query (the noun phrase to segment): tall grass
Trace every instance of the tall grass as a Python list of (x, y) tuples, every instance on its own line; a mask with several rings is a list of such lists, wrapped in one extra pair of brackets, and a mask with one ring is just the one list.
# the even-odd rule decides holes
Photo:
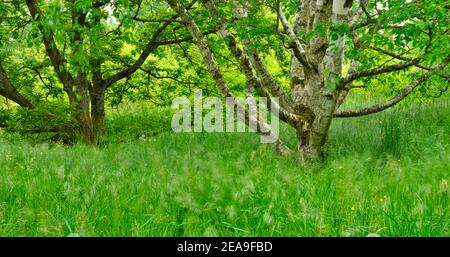
[[(70, 235), (93, 236), (363, 236), (374, 233), (384, 236), (450, 236), (449, 206), (450, 152), (450, 108), (446, 99), (432, 104), (397, 107), (389, 111), (361, 118), (336, 120), (332, 123), (327, 163), (318, 171), (313, 165), (299, 166), (294, 156), (281, 157), (274, 154), (272, 147), (260, 144), (258, 135), (246, 133), (171, 133), (164, 112), (141, 110), (137, 113), (112, 113), (108, 122), (109, 134), (100, 148), (78, 145), (70, 147), (60, 145), (32, 144), (26, 140), (4, 135), (0, 142), (0, 236), (65, 236)], [(283, 126), (284, 139), (294, 145), (294, 132)]]

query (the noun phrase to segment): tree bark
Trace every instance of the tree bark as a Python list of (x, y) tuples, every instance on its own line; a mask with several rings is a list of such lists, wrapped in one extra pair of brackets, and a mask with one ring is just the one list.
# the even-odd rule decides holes
[(297, 149), (299, 152), (301, 159), (305, 161), (320, 161), (325, 157), (326, 149), (325, 147), (328, 139), (328, 131), (332, 120), (336, 102), (336, 97), (325, 90), (323, 77), (311, 70), (305, 73), (305, 77), (303, 87), (298, 87), (294, 88), (293, 94), (297, 96), (297, 101), (301, 101), (302, 104), (307, 106), (312, 111), (313, 115), (308, 119), (304, 120), (298, 124), (295, 128), (297, 131)]
[(13, 101), (18, 104), (22, 107), (32, 109), (35, 107), (28, 99), (19, 93), (19, 92), (14, 86), (7, 75), (1, 64), (0, 65), (0, 95), (1, 95)]
[(94, 128), (92, 119), (90, 113), (90, 99), (89, 88), (90, 84), (82, 74), (79, 74), (75, 82), (75, 84), (76, 92), (75, 90), (76, 97), (75, 101), (71, 103), (75, 106), (75, 118), (78, 122), (80, 127), (80, 131), (86, 144), (93, 145), (97, 144), (97, 139), (94, 132)]
[(105, 131), (105, 90), (102, 86), (94, 85), (91, 94), (91, 114), (93, 126), (94, 133), (97, 140), (98, 142), (100, 139), (103, 135)]

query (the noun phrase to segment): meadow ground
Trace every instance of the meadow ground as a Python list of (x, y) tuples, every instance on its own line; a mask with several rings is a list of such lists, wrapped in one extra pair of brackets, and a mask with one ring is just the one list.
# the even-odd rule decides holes
[[(248, 133), (185, 133), (175, 134), (170, 131), (170, 117), (152, 109), (144, 109), (137, 111), (114, 111), (109, 114), (108, 125), (109, 133), (99, 149), (78, 144), (72, 147), (55, 144), (38, 143), (34, 140), (0, 132), (0, 236), (66, 236), (70, 235), (91, 236), (364, 236), (375, 233), (381, 236), (450, 236), (449, 198), (450, 194), (450, 101), (443, 99), (430, 104), (402, 105), (385, 112), (361, 118), (335, 120), (331, 127), (328, 159), (324, 165), (308, 165), (301, 167), (293, 156), (276, 156), (271, 146), (259, 144), (259, 136)], [(283, 139), (294, 145), (294, 132), (283, 127)]]

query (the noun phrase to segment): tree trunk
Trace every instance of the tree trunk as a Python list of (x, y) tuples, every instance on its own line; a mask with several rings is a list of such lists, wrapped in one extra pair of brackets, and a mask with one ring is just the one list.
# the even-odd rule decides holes
[(83, 103), (83, 106), (79, 106), (77, 107), (81, 107), (81, 112), (78, 113), (75, 117), (80, 126), (80, 132), (81, 132), (86, 144), (91, 145), (96, 145), (97, 143), (93, 128), (93, 124), (89, 113), (89, 109), (86, 110), (86, 109)]
[(85, 100), (81, 101), (77, 106), (77, 112), (78, 112), (75, 117), (75, 118), (79, 124), (80, 128), (80, 131), (87, 145), (96, 145), (97, 143), (97, 139), (96, 139), (93, 127), (93, 123), (89, 112), (89, 103), (86, 98)]
[(98, 86), (90, 87), (90, 83), (86, 80), (77, 81), (77, 90), (75, 100), (71, 101), (75, 108), (75, 119), (79, 125), (80, 132), (86, 144), (91, 145), (97, 145), (105, 130), (105, 88)]
[[(316, 47), (314, 51), (309, 53), (309, 59), (317, 69), (305, 69), (292, 51), (291, 64), (291, 85), (294, 103), (298, 106), (302, 104), (312, 111), (314, 115), (310, 120), (303, 121), (296, 127), (297, 133), (298, 145), (297, 149), (301, 154), (304, 161), (322, 161), (325, 156), (329, 129), (333, 118), (337, 103), (339, 92), (337, 86), (342, 73), (342, 64), (344, 56), (344, 45), (345, 41), (343, 37), (339, 37), (334, 40), (330, 40), (326, 37), (322, 36), (316, 36), (312, 41)], [(341, 24), (346, 22), (347, 15), (352, 1), (348, 0), (336, 1), (318, 1), (316, 8), (321, 11), (314, 17), (319, 21), (331, 21), (335, 24)], [(302, 30), (302, 14), (300, 9), (296, 30)]]
[[(293, 86), (293, 96), (296, 105), (305, 106), (312, 111), (313, 114), (310, 119), (305, 120), (299, 123), (295, 128), (297, 131), (297, 141), (298, 139), (297, 149), (304, 161), (319, 161), (324, 159), (326, 151), (326, 146), (328, 135), (328, 131), (331, 124), (336, 103), (336, 99), (335, 95), (328, 92), (324, 85), (324, 78), (318, 73), (312, 71), (304, 75), (302, 70), (302, 78), (301, 83)], [(303, 108), (296, 108), (297, 112), (303, 111)], [(298, 113), (296, 115), (300, 115), (303, 113)]]
[(1, 64), (0, 65), (0, 95), (6, 97), (6, 98), (11, 100), (20, 105), (21, 107), (33, 109), (34, 107), (33, 103), (32, 103), (25, 97), (19, 93), (19, 92), (14, 86), (7, 75), (6, 72)]
[(98, 86), (94, 86), (91, 93), (91, 112), (93, 128), (96, 140), (99, 141), (105, 131), (105, 89), (102, 87)]
[(75, 82), (75, 86), (76, 90), (75, 95), (75, 99), (71, 101), (75, 108), (75, 118), (79, 125), (80, 132), (86, 144), (91, 145), (97, 145), (97, 140), (95, 135), (94, 130), (92, 119), (90, 113), (90, 100), (89, 89), (90, 83), (86, 80), (84, 76), (80, 74)]
[(301, 123), (296, 127), (297, 133), (297, 138), (298, 142), (297, 149), (300, 153), (301, 157), (304, 161), (322, 161), (325, 157), (326, 151), (326, 147), (328, 136), (328, 132), (331, 124), (332, 118), (332, 112), (329, 106), (334, 106), (333, 102), (325, 98), (321, 98), (318, 103), (319, 110), (315, 113), (315, 120), (311, 123), (306, 121)]

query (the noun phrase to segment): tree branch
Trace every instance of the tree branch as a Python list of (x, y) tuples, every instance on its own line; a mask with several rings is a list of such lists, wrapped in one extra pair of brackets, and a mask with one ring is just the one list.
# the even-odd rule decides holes
[(427, 80), (432, 76), (435, 71), (443, 69), (448, 63), (450, 59), (447, 57), (446, 63), (442, 64), (420, 76), (403, 89), (401, 92), (394, 97), (383, 103), (374, 105), (369, 107), (358, 110), (342, 111), (337, 111), (334, 116), (337, 117), (357, 117), (371, 114), (375, 113), (380, 112), (391, 107), (395, 105), (404, 99), (418, 86), (423, 82)]
[(156, 23), (171, 22), (182, 23), (182, 21), (175, 19), (147, 19), (136, 17), (131, 18), (136, 21), (147, 23)]
[(372, 69), (353, 73), (348, 75), (341, 83), (341, 86), (344, 86), (353, 81), (360, 78), (378, 75), (380, 74), (392, 72), (402, 70), (407, 68), (413, 66), (417, 65), (422, 59), (419, 57), (420, 58), (415, 58), (405, 62), (400, 63)]
[(273, 77), (268, 70), (265, 64), (260, 55), (258, 50), (254, 50), (253, 54), (250, 57), (251, 62), (256, 72), (260, 79), (262, 85), (274, 96), (280, 98), (280, 102), (281, 106), (287, 110), (292, 110), (294, 105), (290, 98)]
[[(190, 41), (192, 40), (192, 36), (188, 36), (186, 37), (177, 39), (162, 41), (153, 42), (157, 45), (160, 46), (175, 44), (177, 44)], [(208, 35), (216, 33), (216, 30), (214, 29), (210, 30), (209, 30), (203, 33), (205, 36)]]
[(279, 17), (286, 33), (289, 37), (291, 41), (292, 45), (292, 48), (295, 56), (304, 67), (310, 69), (312, 67), (306, 58), (306, 53), (304, 49), (291, 28), (284, 14), (284, 13), (280, 7), (278, 11)]
[[(235, 38), (228, 29), (222, 16), (221, 17), (219, 11), (212, 0), (202, 0), (210, 15), (218, 19), (217, 30), (219, 32), (219, 36), (226, 41), (228, 48), (230, 51), (240, 63), (240, 67), (245, 76), (248, 88), (254, 88), (261, 94), (266, 98), (270, 98), (270, 103), (268, 100), (267, 105), (270, 106), (273, 101), (268, 93), (264, 90), (260, 81), (256, 77), (253, 71), (249, 58), (243, 50), (239, 47), (237, 42)], [(299, 122), (300, 118), (282, 108), (278, 106), (273, 109), (279, 112), (279, 118), (288, 123), (293, 124)], [(251, 90), (247, 90), (248, 97), (254, 98), (251, 94)], [(286, 102), (286, 99), (281, 100)]]
[(93, 3), (92, 4), (93, 7), (95, 8), (99, 8), (104, 6), (110, 3), (112, 1), (108, 0), (103, 0), (105, 1), (97, 1)]
[[(51, 79), (47, 78), (44, 77), (41, 72), (40, 72), (38, 67), (27, 66), (23, 66), (18, 69), (19, 71), (23, 69), (28, 69), (34, 72), (35, 74), (35, 75), (32, 79), (34, 80), (36, 76), (38, 77), (41, 82), (44, 86), (44, 87), (48, 89), (48, 94), (46, 95), (46, 99), (52, 93), (54, 89), (53, 86)], [(45, 82), (45, 79), (47, 79), (50, 84), (50, 85)]]
[(0, 94), (8, 99), (9, 99), (20, 105), (20, 106), (25, 108), (34, 109), (35, 107), (27, 98), (20, 94), (7, 75), (5, 70), (4, 69), (0, 63)]
[[(72, 90), (71, 86), (73, 79), (69, 72), (64, 67), (65, 62), (64, 58), (58, 49), (54, 39), (53, 32), (49, 31), (46, 31), (43, 25), (39, 24), (38, 26), (43, 38), (43, 42), (47, 53), (47, 55), (50, 59), (56, 73), (69, 97), (70, 99), (75, 99), (75, 95)], [(27, 5), (31, 15), (35, 22), (39, 22), (42, 15), (40, 10), (37, 4), (37, 0), (26, 0)]]
[[(137, 60), (130, 66), (119, 72), (107, 78), (103, 84), (105, 88), (124, 78), (129, 76), (138, 70), (144, 63), (147, 58), (159, 45), (157, 41), (158, 38), (167, 27), (172, 24), (172, 20), (176, 19), (179, 15), (174, 15), (154, 32), (150, 40), (144, 48)], [(186, 8), (191, 8), (195, 4), (197, 0), (193, 0)]]
[[(399, 60), (406, 61), (410, 61), (413, 59), (402, 55), (385, 50), (378, 47), (376, 47), (370, 46), (372, 47), (368, 47), (373, 50), (384, 54)], [(433, 69), (425, 66), (418, 63), (413, 66), (429, 71)], [(446, 79), (450, 79), (450, 75), (446, 74), (440, 74), (439, 76)]]

